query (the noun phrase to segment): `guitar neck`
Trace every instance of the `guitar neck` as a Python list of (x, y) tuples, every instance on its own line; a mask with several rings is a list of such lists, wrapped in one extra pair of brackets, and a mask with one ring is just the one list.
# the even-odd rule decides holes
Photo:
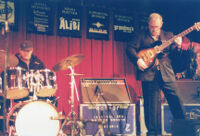
[(182, 37), (188, 34), (194, 30), (195, 26), (193, 26), (191, 27), (186, 30), (182, 32), (177, 35), (176, 35), (170, 39), (159, 46), (161, 51), (162, 51), (166, 48), (173, 42), (174, 42), (174, 40), (178, 37)]

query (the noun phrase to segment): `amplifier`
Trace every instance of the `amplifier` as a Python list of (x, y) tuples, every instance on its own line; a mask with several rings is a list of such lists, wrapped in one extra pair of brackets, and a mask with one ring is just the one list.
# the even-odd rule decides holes
[(177, 93), (181, 100), (182, 100), (183, 104), (198, 104), (200, 101), (200, 81), (194, 80), (185, 79), (183, 80), (177, 80), (176, 82), (178, 86), (179, 90), (177, 90)]
[(88, 104), (93, 103), (131, 103), (131, 98), (129, 94), (129, 92), (126, 81), (124, 78), (120, 79), (101, 78), (100, 78), (83, 78), (79, 81), (81, 81), (81, 99), (82, 103)]
[[(135, 104), (96, 104), (92, 105), (88, 104), (80, 104), (80, 118), (85, 122), (84, 125), (86, 131), (86, 135), (88, 136), (92, 136), (97, 135), (97, 134), (99, 131), (99, 125), (102, 125), (103, 127), (103, 133), (106, 134), (110, 129), (111, 134), (115, 135), (132, 136), (136, 136), (136, 127), (135, 108)], [(99, 120), (100, 118), (101, 122)]]
[(173, 120), (172, 125), (172, 135), (175, 136), (200, 136), (200, 120), (198, 119), (176, 119), (178, 120)]
[[(162, 104), (161, 108), (162, 126), (162, 135), (171, 135), (172, 131), (171, 126), (172, 120), (173, 122), (173, 117), (169, 108), (168, 104)], [(184, 104), (185, 112), (186, 110), (186, 115), (188, 119), (195, 120), (200, 119), (200, 104)]]

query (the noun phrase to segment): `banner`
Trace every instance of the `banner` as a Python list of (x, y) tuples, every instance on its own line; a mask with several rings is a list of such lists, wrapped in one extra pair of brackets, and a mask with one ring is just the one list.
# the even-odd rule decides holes
[(60, 36), (66, 36), (77, 37), (81, 37), (81, 14), (82, 8), (78, 7), (67, 6), (66, 4), (61, 3), (60, 2), (58, 11), (57, 28), (57, 34)]
[(135, 28), (134, 24), (134, 20), (132, 16), (126, 13), (117, 13), (120, 11), (116, 12), (115, 12), (113, 16), (114, 20), (113, 18), (113, 26), (114, 36), (114, 40), (119, 41), (130, 41), (134, 33)]
[(26, 20), (27, 26), (27, 32), (30, 33), (47, 34), (52, 35), (53, 33), (53, 17), (52, 3), (48, 1), (38, 0), (30, 0), (27, 5), (27, 13), (26, 17), (27, 21)]
[(103, 9), (88, 9), (87, 12), (87, 38), (91, 39), (108, 40), (109, 40), (109, 14), (107, 10)]
[[(5, 20), (7, 19), (9, 26), (13, 29), (16, 24), (16, 11), (15, 4), (14, 0), (7, 0), (7, 3), (5, 3), (5, 0), (0, 0), (0, 26), (3, 27), (1, 26), (5, 27)], [(6, 6), (7, 4), (7, 8)]]

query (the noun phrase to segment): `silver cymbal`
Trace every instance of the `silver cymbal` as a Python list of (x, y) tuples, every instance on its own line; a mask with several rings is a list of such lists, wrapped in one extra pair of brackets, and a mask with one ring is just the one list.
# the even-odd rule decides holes
[(73, 55), (62, 60), (58, 63), (52, 68), (54, 71), (58, 71), (67, 70), (69, 66), (72, 66), (73, 67), (79, 64), (85, 57), (85, 55), (81, 54), (76, 54), (78, 55)]

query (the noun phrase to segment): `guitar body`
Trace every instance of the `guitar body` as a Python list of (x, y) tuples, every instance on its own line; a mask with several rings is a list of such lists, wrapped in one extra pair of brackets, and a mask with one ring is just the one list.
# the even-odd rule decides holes
[(155, 47), (162, 44), (162, 43), (161, 41), (157, 41), (155, 42), (150, 46), (153, 48), (150, 48), (144, 49), (138, 52), (137, 54), (139, 58), (143, 59), (143, 60), (147, 66), (149, 68), (145, 69), (147, 70), (151, 69), (159, 64), (159, 62), (157, 58), (156, 58), (159, 53), (156, 49)]
[(138, 55), (139, 58), (143, 59), (143, 60), (147, 66), (148, 68), (146, 70), (152, 69), (154, 67), (159, 64), (159, 62), (157, 58), (156, 58), (158, 54), (157, 53), (155, 49), (153, 48), (149, 48), (147, 49), (146, 49), (139, 51), (137, 55)]

